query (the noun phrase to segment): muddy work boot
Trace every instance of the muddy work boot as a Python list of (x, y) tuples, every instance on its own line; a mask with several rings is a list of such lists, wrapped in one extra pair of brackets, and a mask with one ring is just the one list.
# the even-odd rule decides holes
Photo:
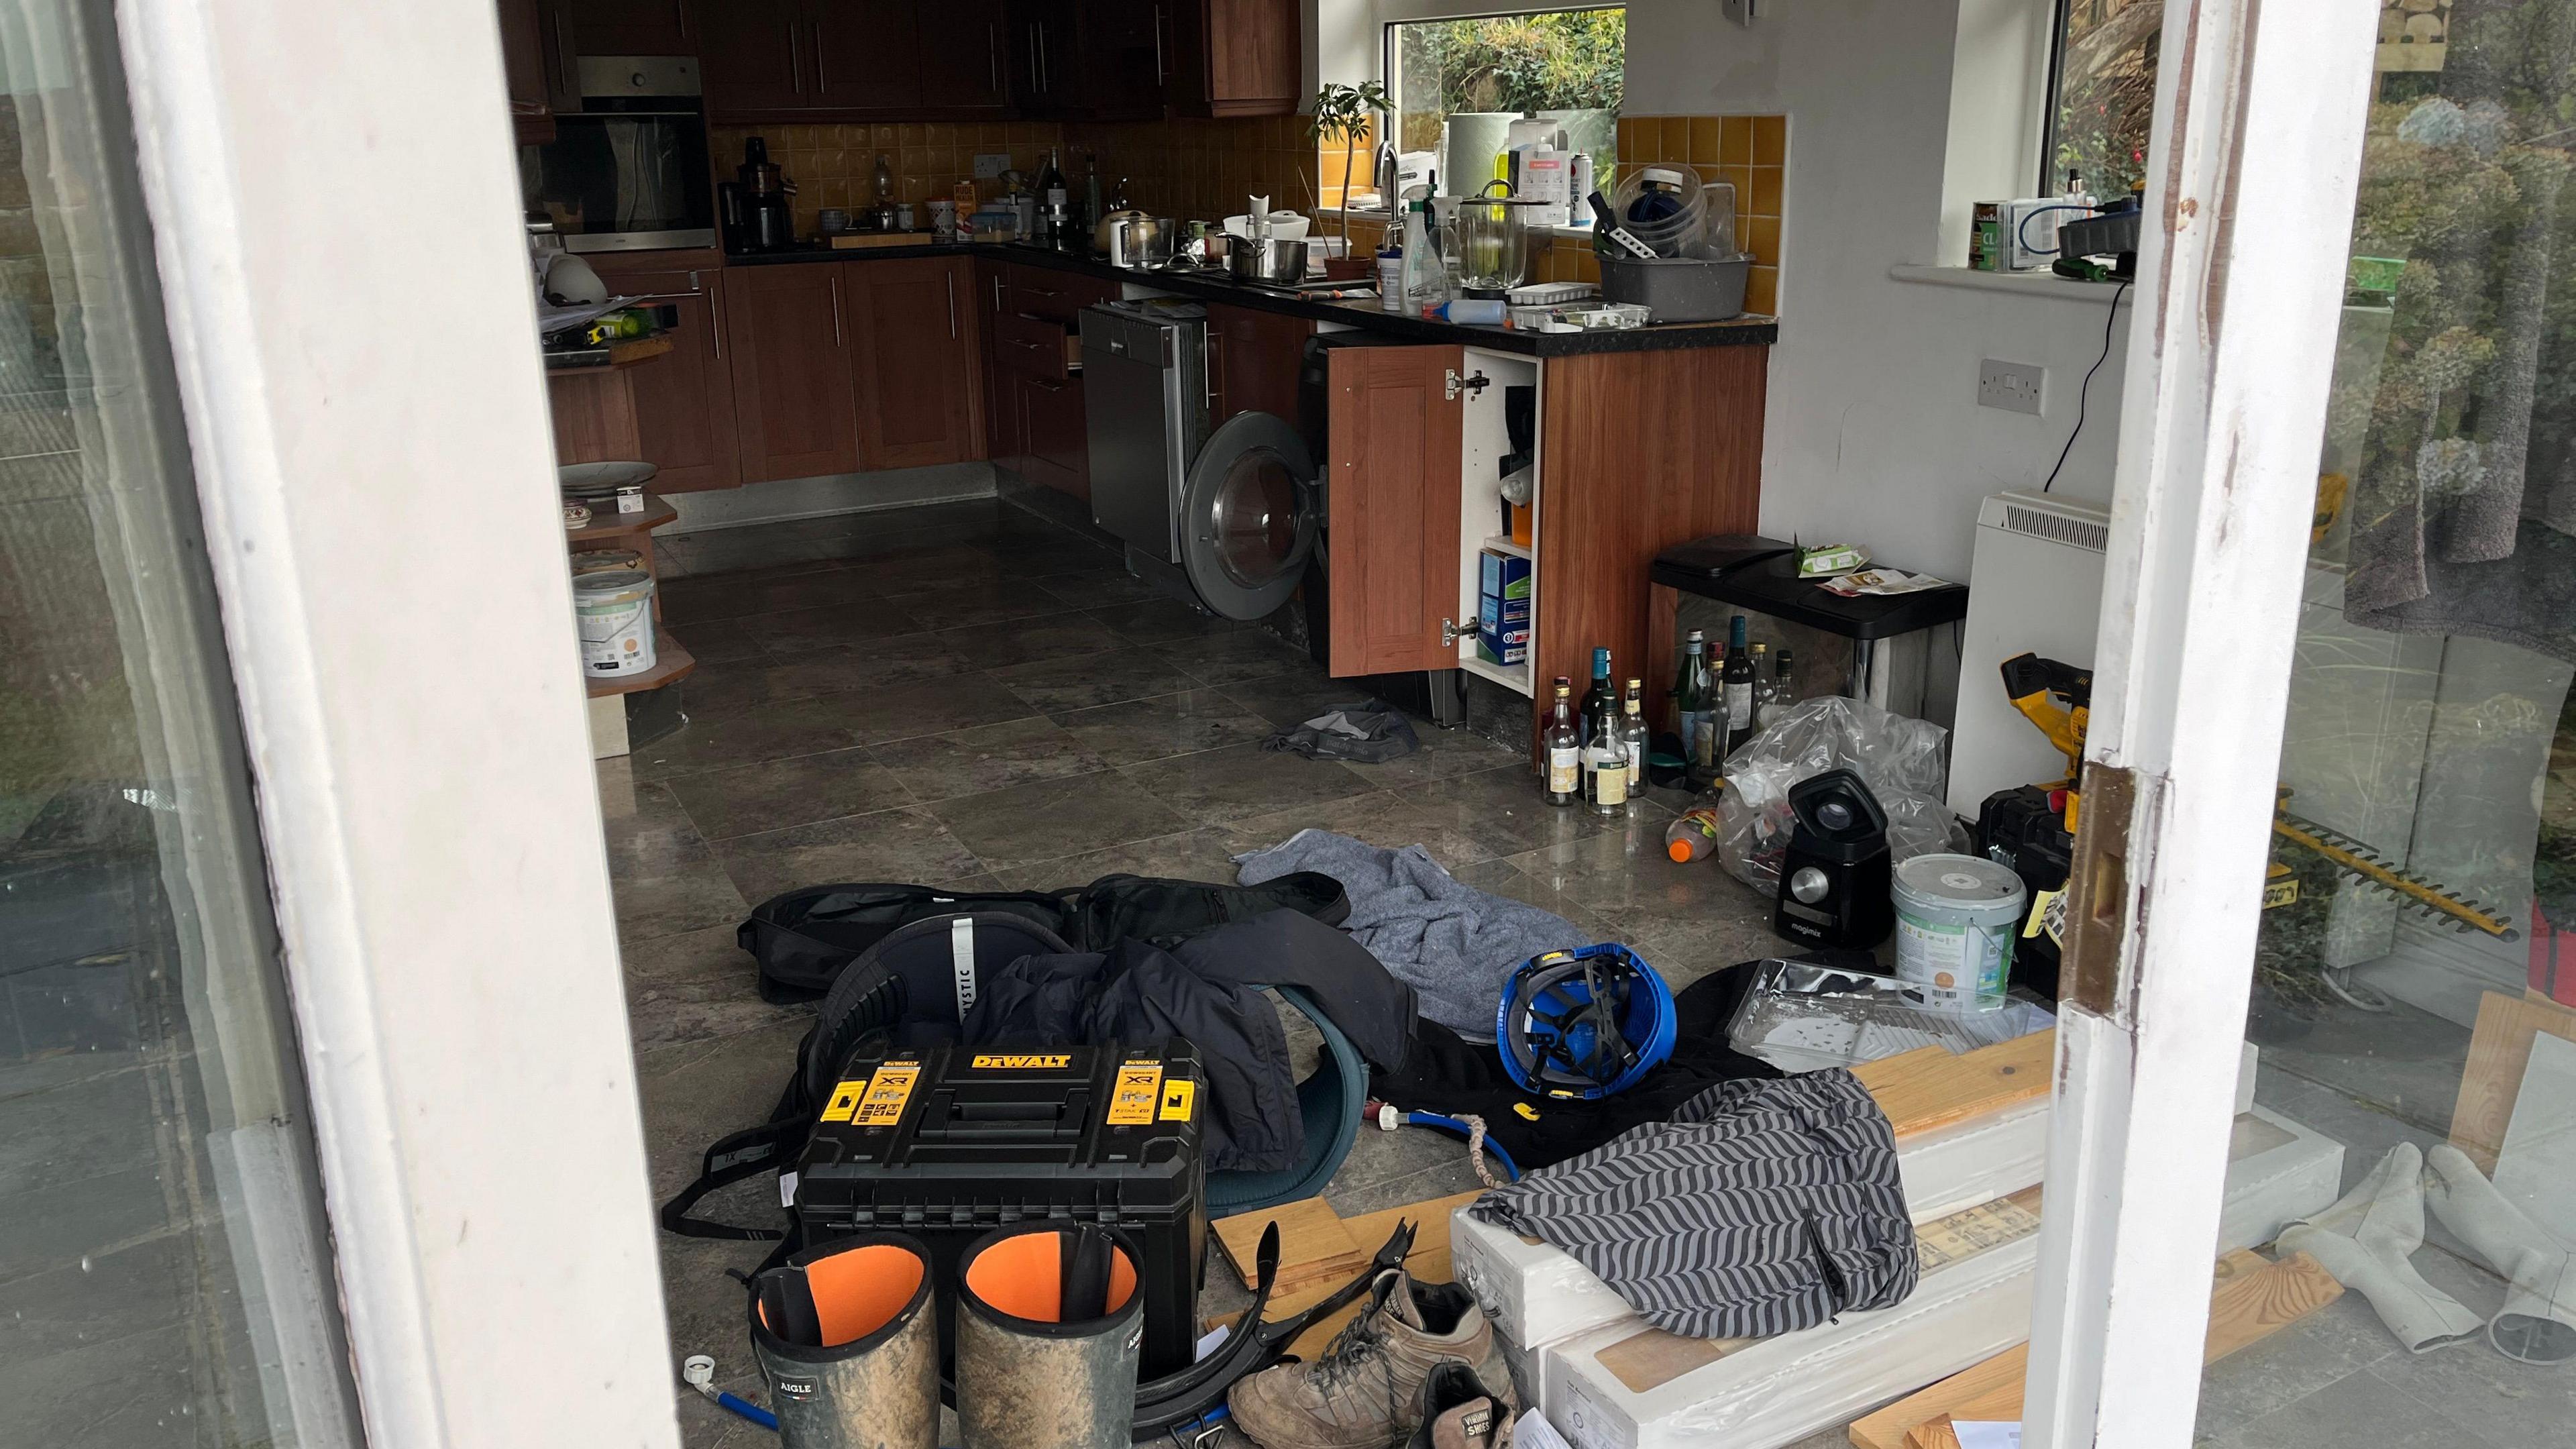
[(1515, 1407), (1509, 1376), (1490, 1326), (1471, 1294), (1459, 1285), (1417, 1283), (1400, 1267), (1379, 1274), (1365, 1309), (1340, 1332), (1317, 1362), (1278, 1365), (1240, 1382), (1228, 1399), (1236, 1427), (1268, 1449), (1382, 1449), (1403, 1444), (1421, 1423), (1424, 1386), (1435, 1366), (1449, 1361), (1465, 1365), (1481, 1383), (1499, 1385), (1505, 1411)]
[(1511, 1441), (1511, 1414), (1501, 1398), (1488, 1390), (1473, 1371), (1461, 1363), (1445, 1362), (1435, 1366), (1424, 1383), (1417, 1425), (1407, 1449), (1507, 1449)]

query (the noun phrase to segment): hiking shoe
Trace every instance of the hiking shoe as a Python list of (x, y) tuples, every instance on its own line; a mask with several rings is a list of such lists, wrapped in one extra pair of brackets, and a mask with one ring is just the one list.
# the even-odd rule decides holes
[(1507, 1449), (1511, 1439), (1511, 1415), (1501, 1399), (1486, 1389), (1473, 1370), (1459, 1362), (1444, 1362), (1434, 1366), (1424, 1382), (1418, 1422), (1408, 1449)]
[(1399, 1267), (1381, 1272), (1373, 1284), (1366, 1308), (1344, 1327), (1314, 1364), (1282, 1364), (1240, 1381), (1229, 1393), (1229, 1406), (1238, 1429), (1268, 1449), (1381, 1449), (1402, 1444), (1422, 1422), (1424, 1384), (1438, 1364), (1452, 1361), (1465, 1365), (1481, 1383), (1504, 1385), (1499, 1396), (1507, 1411), (1516, 1404), (1493, 1331), (1471, 1294), (1461, 1285), (1418, 1283)]

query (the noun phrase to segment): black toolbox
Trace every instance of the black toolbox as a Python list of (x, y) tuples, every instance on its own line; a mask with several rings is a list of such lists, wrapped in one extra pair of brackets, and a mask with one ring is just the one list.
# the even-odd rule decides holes
[(1200, 1137), (1205, 1079), (1194, 1048), (1177, 1038), (1146, 1047), (1072, 1046), (1032, 1050), (944, 1048), (855, 1057), (843, 1070), (798, 1164), (794, 1204), (808, 1244), (863, 1230), (899, 1230), (924, 1240), (935, 1260), (943, 1352), (953, 1340), (955, 1269), (967, 1246), (995, 1227), (1048, 1219), (1119, 1227), (1137, 1244), (1145, 1303), (1139, 1377), (1149, 1380), (1193, 1363), (1207, 1229)]
[[(1979, 851), (2015, 872), (2025, 887), (2025, 901), (2035, 910), (2042, 893), (2065, 889), (2072, 870), (2073, 836), (2064, 826), (2060, 797), (2048, 787), (2026, 785), (1999, 791), (1983, 802), (1973, 838)], [(2058, 941), (2043, 930), (2016, 941), (2012, 965), (2013, 984), (2027, 987), (2053, 1002), (2057, 999), (2061, 950)]]

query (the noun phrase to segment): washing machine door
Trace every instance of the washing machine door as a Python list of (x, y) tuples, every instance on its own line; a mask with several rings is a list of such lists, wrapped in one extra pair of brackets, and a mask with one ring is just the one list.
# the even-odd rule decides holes
[(1297, 429), (1276, 415), (1247, 411), (1220, 425), (1195, 460), (1184, 484), (1180, 522), (1181, 563), (1202, 601), (1217, 615), (1238, 620), (1259, 620), (1290, 600), (1322, 531), (1315, 466)]

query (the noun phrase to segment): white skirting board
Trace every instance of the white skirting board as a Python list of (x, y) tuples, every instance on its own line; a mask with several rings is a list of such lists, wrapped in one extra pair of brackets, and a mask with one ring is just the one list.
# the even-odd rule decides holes
[[(1927, 1268), (1914, 1294), (1893, 1309), (1852, 1313), (1802, 1332), (1729, 1345), (1682, 1339), (1629, 1319), (1603, 1324), (1534, 1350), (1539, 1406), (1578, 1449), (1775, 1449), (1965, 1368), (2026, 1340), (2038, 1233), (2025, 1232), (1963, 1258)], [(2216, 1254), (2269, 1242), (2285, 1223), (2330, 1205), (2340, 1190), (2342, 1145), (2258, 1106), (2238, 1117)], [(1988, 1243), (1997, 1237), (1986, 1215), (2009, 1211), (2011, 1203), (1968, 1209), (1976, 1225), (1961, 1236)], [(1453, 1260), (1464, 1266), (1467, 1218), (1453, 1226)], [(1962, 1219), (1946, 1213), (1938, 1224), (1916, 1218), (1928, 1241)]]

